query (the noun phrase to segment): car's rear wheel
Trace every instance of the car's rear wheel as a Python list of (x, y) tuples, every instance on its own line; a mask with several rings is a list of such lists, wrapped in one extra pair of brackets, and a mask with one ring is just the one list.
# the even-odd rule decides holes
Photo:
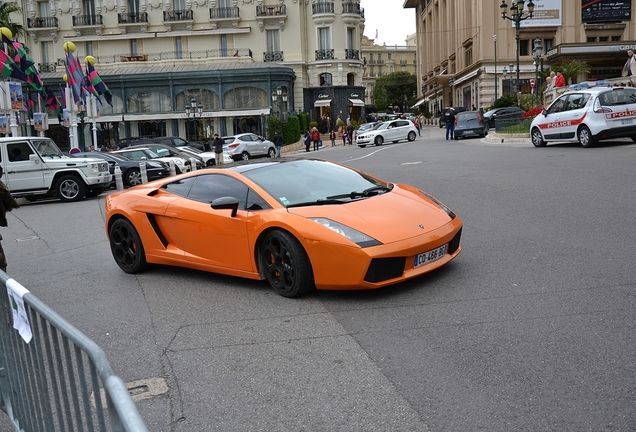
[(273, 230), (266, 234), (260, 243), (260, 255), (265, 275), (275, 292), (282, 296), (291, 298), (303, 295), (311, 291), (314, 287), (313, 275), (310, 261), (305, 251), (297, 239), (288, 232), (281, 230)]
[(578, 131), (578, 139), (582, 147), (586, 148), (593, 147), (597, 142), (592, 135), (588, 127), (582, 124)]
[(250, 156), (249, 153), (245, 152), (244, 151), (241, 155), (241, 159), (244, 160), (249, 160)]
[(273, 148), (269, 148), (268, 153), (268, 157), (271, 158), (275, 158), (276, 156), (276, 150)]
[(536, 127), (532, 130), (531, 135), (531, 140), (532, 142), (535, 147), (542, 147), (546, 146), (546, 142), (544, 141), (541, 133), (539, 129), (539, 128)]
[(414, 141), (416, 139), (416, 135), (415, 132), (411, 132), (413, 131), (409, 132), (408, 137), (407, 136), (408, 141)]
[(375, 137), (374, 143), (376, 146), (380, 146), (382, 145), (384, 141), (382, 136), (379, 135)]
[(56, 191), (58, 196), (61, 200), (66, 202), (79, 201), (84, 197), (86, 190), (85, 184), (77, 177), (74, 175), (66, 175), (61, 178), (58, 182), (56, 187)]
[(135, 186), (141, 184), (142, 184), (142, 180), (140, 170), (136, 169), (131, 169), (126, 173), (125, 177), (125, 181), (128, 186)]
[(135, 274), (144, 270), (147, 266), (144, 249), (139, 235), (131, 222), (126, 219), (119, 219), (114, 222), (110, 228), (109, 233), (111, 252), (118, 266), (125, 272), (131, 274)]

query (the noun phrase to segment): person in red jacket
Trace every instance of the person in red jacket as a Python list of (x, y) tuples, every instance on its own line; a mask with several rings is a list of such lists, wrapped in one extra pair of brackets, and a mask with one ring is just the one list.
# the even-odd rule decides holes
[(313, 149), (314, 151), (318, 151), (321, 138), (321, 137), (320, 133), (316, 127), (314, 127), (312, 131), (311, 138), (313, 142)]
[(557, 71), (555, 80), (554, 87), (565, 87), (566, 83), (565, 82), (565, 78), (560, 71)]

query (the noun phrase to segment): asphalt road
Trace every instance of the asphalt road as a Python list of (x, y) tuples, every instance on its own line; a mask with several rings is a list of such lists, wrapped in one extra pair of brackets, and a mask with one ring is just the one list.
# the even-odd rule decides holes
[(429, 127), (417, 141), (362, 149), (352, 146), (320, 149), (316, 156), (350, 165), (387, 180), (417, 185), (449, 205), (464, 222), (461, 255), (444, 269), (394, 287), (364, 292), (319, 292), (300, 299), (285, 299), (273, 293), (265, 283), (176, 268), (156, 267), (136, 277), (122, 273), (112, 259), (104, 231), (103, 197), (69, 204), (54, 201), (27, 203), (9, 215), (9, 227), (0, 229), (9, 263), (8, 273), (103, 347), (116, 373), (127, 382), (145, 379), (167, 384), (167, 390), (137, 403), (150, 431), (571, 431), (636, 431), (636, 276), (634, 265), (636, 199), (636, 145), (622, 139), (590, 150), (567, 144), (537, 149), (528, 144), (490, 145), (475, 139), (445, 141), (439, 128)]

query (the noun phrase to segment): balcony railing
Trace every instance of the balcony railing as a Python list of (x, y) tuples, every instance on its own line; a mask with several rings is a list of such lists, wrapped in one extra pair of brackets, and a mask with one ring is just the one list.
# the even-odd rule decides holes
[(283, 61), (283, 52), (281, 51), (269, 51), (263, 53), (263, 61), (266, 62), (278, 62)]
[(315, 53), (315, 59), (318, 60), (329, 60), (334, 59), (334, 51), (333, 49), (329, 49), (327, 50), (316, 50)]
[(345, 49), (345, 58), (348, 59), (360, 60), (360, 55), (359, 50), (347, 49)]
[(224, 7), (222, 8), (210, 8), (210, 19), (222, 19), (229, 18), (227, 19), (235, 18), (240, 18), (239, 11), (239, 7)]
[(118, 13), (118, 24), (127, 24), (144, 23), (148, 23), (148, 16), (146, 12), (134, 12), (130, 13)]
[(178, 21), (184, 21), (193, 20), (193, 12), (190, 8), (190, 10), (183, 10), (163, 11), (163, 22)]
[(318, 3), (312, 4), (312, 14), (334, 14), (334, 3), (332, 2), (320, 2), (322, 3)]
[(360, 17), (364, 17), (364, 12), (363, 8), (361, 8), (359, 3), (355, 2), (346, 2), (342, 4), (343, 9), (342, 10), (343, 15), (344, 14), (356, 14), (362, 16)]
[(282, 4), (283, 5), (257, 5), (256, 10), (256, 16), (258, 17), (271, 16), (275, 16), (286, 15), (286, 5)]
[(38, 63), (38, 68), (39, 72), (56, 72), (57, 63)]
[(27, 18), (27, 28), (54, 28), (58, 27), (58, 17), (47, 17), (45, 18)]
[(103, 25), (103, 19), (102, 15), (97, 15), (93, 14), (91, 15), (78, 15), (72, 17), (73, 26), (84, 26)]
[[(216, 49), (193, 51), (174, 51), (137, 54), (133, 55), (129, 53), (123, 54), (117, 54), (105, 56), (95, 56), (97, 64), (109, 64), (124, 61), (149, 61), (182, 60), (200, 59), (226, 57), (248, 57), (252, 58), (252, 53), (251, 49), (245, 48), (237, 49)], [(121, 58), (127, 58), (124, 60)]]

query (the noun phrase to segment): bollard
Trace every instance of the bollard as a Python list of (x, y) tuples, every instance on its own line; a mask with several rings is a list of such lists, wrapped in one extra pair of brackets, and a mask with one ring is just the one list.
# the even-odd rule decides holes
[(140, 170), (142, 183), (147, 183), (148, 181), (147, 169), (146, 164), (145, 162), (142, 162), (138, 165), (140, 165)]
[(192, 158), (190, 158), (191, 167), (191, 171), (193, 171), (197, 170), (197, 168), (196, 159)]
[(119, 190), (123, 190), (124, 188), (121, 169), (120, 169), (119, 165), (116, 165), (114, 171), (115, 180), (116, 184), (116, 189)]
[(172, 176), (176, 175), (176, 168), (174, 160), (170, 159), (172, 160), (169, 160), (170, 170), (170, 175)]

